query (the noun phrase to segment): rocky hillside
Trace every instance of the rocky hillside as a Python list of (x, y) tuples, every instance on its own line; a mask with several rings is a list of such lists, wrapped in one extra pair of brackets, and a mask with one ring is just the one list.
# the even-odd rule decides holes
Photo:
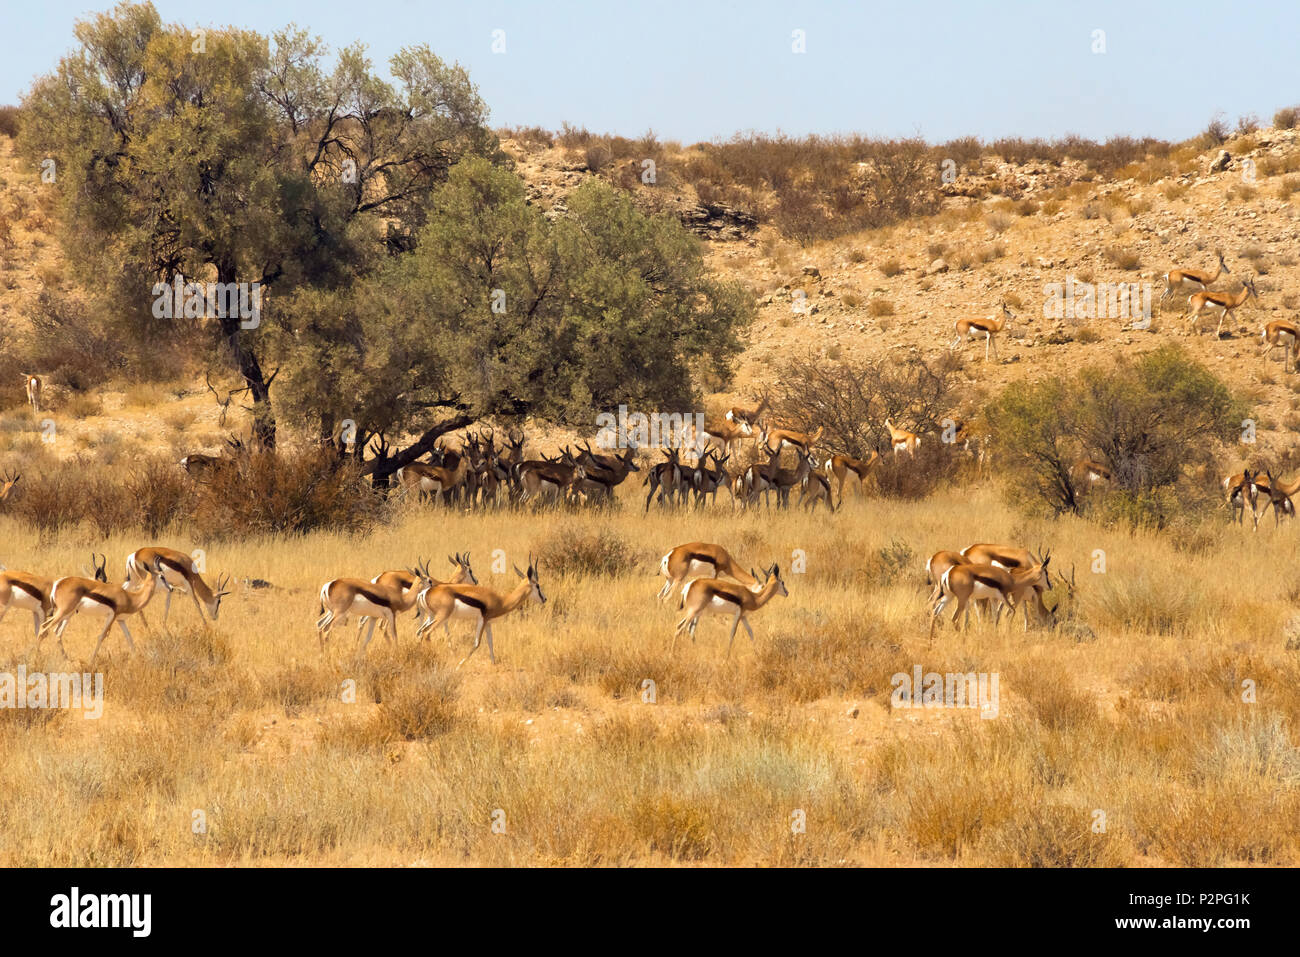
[[(555, 145), (507, 139), (503, 142), (536, 203), (560, 215), (569, 191), (596, 174), (627, 186), (645, 209), (673, 214), (708, 241), (709, 262), (720, 274), (745, 280), (753, 290), (760, 313), (731, 392), (709, 397), (712, 406), (749, 398), (776, 375), (783, 356), (810, 353), (830, 359), (914, 352), (935, 358), (950, 347), (955, 319), (996, 314), (1004, 299), (1014, 314), (993, 361), (983, 361), (983, 343), (966, 346), (970, 395), (987, 394), (1015, 378), (1042, 376), (1105, 361), (1119, 351), (1145, 351), (1171, 339), (1183, 343), (1258, 407), (1260, 453), (1271, 457), (1300, 445), (1296, 374), (1282, 372), (1280, 349), (1267, 362), (1259, 357), (1261, 326), (1274, 318), (1295, 319), (1300, 290), (1295, 197), (1300, 191), (1300, 133), (1266, 128), (1205, 152), (1182, 146), (1168, 158), (1129, 165), (1113, 178), (1095, 177), (1081, 161), (1008, 163), (985, 159), (942, 183), (943, 205), (939, 213), (802, 247), (745, 209), (702, 199), (672, 169), (683, 153), (660, 156), (658, 182), (644, 183), (642, 164), (632, 159), (604, 166), (597, 174), (582, 152)], [(1216, 250), (1223, 250), (1230, 272), (1215, 288), (1236, 289), (1244, 278), (1253, 278), (1260, 294), (1231, 317), (1217, 341), (1210, 320), (1199, 335), (1189, 334), (1181, 301), (1156, 306), (1150, 326), (1114, 316), (1050, 318), (1043, 313), (1050, 283), (1146, 283), (1157, 301), (1169, 268), (1214, 269)], [(0, 136), (0, 325), (11, 330), (42, 285), (65, 280), (35, 171), (20, 168), (9, 140)]]
[[(1127, 167), (1124, 178), (1092, 179), (1083, 163), (989, 163), (944, 185), (944, 209), (935, 215), (802, 248), (771, 228), (701, 230), (718, 236), (710, 245), (711, 262), (720, 273), (748, 280), (759, 303), (759, 317), (733, 393), (716, 399), (745, 398), (774, 375), (783, 355), (808, 352), (830, 358), (912, 352), (935, 357), (950, 347), (955, 319), (996, 314), (1004, 298), (1015, 313), (993, 362), (984, 363), (982, 345), (969, 344), (967, 370), (973, 392), (992, 390), (1017, 377), (1045, 375), (1104, 361), (1118, 351), (1144, 351), (1172, 338), (1182, 342), (1259, 407), (1261, 453), (1271, 455), (1297, 445), (1297, 376), (1282, 372), (1281, 349), (1261, 361), (1259, 331), (1272, 318), (1296, 319), (1300, 274), (1297, 258), (1300, 137), (1295, 130), (1268, 129), (1228, 142), (1225, 148)], [(1252, 277), (1260, 295), (1231, 316), (1216, 342), (1210, 320), (1197, 336), (1188, 332), (1182, 298), (1160, 305), (1164, 272), (1177, 267), (1213, 270), (1220, 248), (1231, 271), (1214, 288), (1233, 290)], [(1049, 283), (1149, 283), (1155, 312), (1147, 329), (1118, 316), (1046, 318)], [(564, 192), (590, 174), (581, 158), (559, 149), (524, 150), (508, 142), (541, 202), (562, 205)], [(689, 189), (636, 185), (646, 206), (675, 212), (688, 222), (700, 205)]]

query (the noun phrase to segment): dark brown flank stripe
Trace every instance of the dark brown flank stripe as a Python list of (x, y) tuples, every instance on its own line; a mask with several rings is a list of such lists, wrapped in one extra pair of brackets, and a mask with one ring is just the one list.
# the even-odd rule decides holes
[(480, 613), (485, 614), (486, 610), (486, 605), (483, 601), (462, 592), (457, 591), (453, 593), (456, 601), (459, 601), (479, 611)]
[(113, 600), (94, 591), (86, 591), (82, 598), (89, 598), (102, 604), (109, 607), (115, 607)]
[(728, 591), (720, 589), (712, 589), (713, 595), (719, 597), (736, 604), (740, 605), (742, 602), (740, 598), (732, 594)]
[(977, 573), (973, 573), (975, 580), (991, 588), (998, 589), (1002, 588), (1002, 584), (998, 579)]
[(32, 597), (42, 601), (44, 597), (40, 590), (31, 584), (18, 580), (10, 579), (10, 585), (23, 591)]
[(711, 557), (698, 553), (690, 553), (685, 556), (687, 563), (696, 562), (710, 565), (717, 569), (717, 562)]
[(392, 603), (390, 599), (371, 588), (358, 586), (357, 590), (361, 595), (374, 604), (383, 607), (391, 607)]
[(160, 556), (160, 563), (174, 570), (184, 574), (187, 570), (184, 564), (165, 556)]

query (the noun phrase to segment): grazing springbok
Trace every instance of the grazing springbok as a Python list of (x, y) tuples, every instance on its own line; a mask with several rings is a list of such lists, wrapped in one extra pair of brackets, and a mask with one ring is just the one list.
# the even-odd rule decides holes
[(1113, 481), (1113, 475), (1110, 469), (1104, 465), (1092, 459), (1086, 458), (1081, 458), (1075, 461), (1071, 470), (1074, 480), (1091, 488), (1099, 483), (1108, 484)]
[(730, 655), (737, 627), (743, 623), (751, 641), (755, 645), (753, 632), (746, 615), (761, 608), (776, 595), (788, 596), (788, 591), (780, 575), (779, 566), (774, 564), (765, 570), (761, 588), (755, 589), (714, 578), (696, 579), (683, 587), (681, 606), (687, 613), (677, 624), (670, 647), (670, 654), (674, 648), (678, 634), (686, 627), (694, 642), (699, 619), (704, 614), (728, 614), (733, 616), (726, 654)]
[(729, 455), (735, 452), (735, 444), (742, 440), (753, 436), (753, 425), (746, 421), (732, 421), (728, 420), (720, 423), (706, 423), (704, 427), (696, 430), (695, 439), (696, 447), (700, 448), (706, 446), (711, 442), (718, 444)]
[(933, 586), (932, 591), (927, 602), (927, 608), (933, 614), (935, 608), (942, 595), (942, 576), (947, 570), (955, 565), (970, 564), (960, 552), (948, 550), (941, 550), (932, 555), (926, 564), (927, 577)]
[(157, 581), (162, 580), (165, 588), (171, 587), (162, 577), (162, 570), (156, 565), (141, 570), (142, 579), (134, 587), (128, 583), (118, 586), (95, 580), (69, 576), (55, 580), (50, 591), (50, 603), (52, 610), (39, 630), (34, 653), (47, 633), (53, 632), (64, 655), (68, 657), (62, 641), (62, 636), (72, 616), (82, 610), (101, 613), (105, 616), (105, 623), (98, 637), (90, 661), (92, 665), (111, 626), (116, 622), (126, 638), (129, 650), (134, 651), (134, 643), (123, 618), (141, 612), (153, 595)]
[(787, 448), (793, 448), (799, 453), (810, 453), (813, 447), (820, 438), (824, 432), (824, 426), (819, 426), (815, 433), (810, 434), (798, 432), (789, 429), (771, 428), (765, 426), (760, 429), (760, 444), (763, 449), (769, 452), (779, 452)]
[(1271, 470), (1266, 472), (1262, 480), (1256, 472), (1251, 480), (1254, 500), (1262, 492), (1266, 500), (1254, 516), (1256, 531), (1259, 521), (1271, 505), (1275, 518), (1275, 529), (1279, 524), (1282, 517), (1295, 517), (1295, 507), (1291, 498), (1300, 488), (1300, 478), (1289, 484), (1272, 475)]
[(660, 570), (666, 581), (657, 596), (661, 602), (689, 578), (705, 577), (712, 578), (729, 577), (747, 586), (757, 586), (756, 579), (735, 562), (723, 546), (702, 542), (691, 542), (674, 548), (661, 559)]
[(1188, 295), (1207, 290), (1223, 273), (1230, 273), (1221, 251), (1216, 251), (1218, 266), (1213, 274), (1206, 271), (1172, 269), (1164, 275), (1166, 287), (1160, 298), (1161, 303), (1179, 291), (1185, 291)]
[(763, 413), (770, 405), (770, 394), (766, 389), (762, 398), (756, 407), (733, 406), (724, 416), (727, 421), (735, 424), (748, 426), (752, 430), (758, 423)]
[[(971, 564), (993, 564), (1013, 572), (1033, 567), (1040, 560), (1027, 549), (1010, 545), (986, 544), (976, 544), (963, 549), (961, 555)], [(1043, 600), (1044, 587), (1040, 585), (1035, 587), (1035, 603), (1038, 613), (1045, 618), (1051, 616)], [(1050, 589), (1050, 581), (1045, 587)]]
[[(989, 600), (994, 608), (993, 624), (996, 628), (1004, 606), (1014, 614), (1020, 604), (1024, 606), (1024, 625), (1027, 632), (1029, 625), (1029, 602), (1031, 594), (1038, 597), (1041, 607), (1041, 590), (1050, 588), (1050, 552), (1030, 566), (1011, 571), (1000, 565), (988, 563), (954, 564), (941, 575), (941, 598), (933, 609), (930, 633), (932, 637), (937, 621), (950, 602), (957, 601), (951, 620), (953, 625), (964, 612), (963, 629), (969, 625), (969, 606), (972, 601)], [(1050, 619), (1053, 614), (1044, 607), (1041, 612)]]
[(468, 619), (475, 622), (474, 643), (469, 653), (457, 664), (458, 669), (477, 651), (485, 632), (492, 664), (496, 664), (493, 646), (492, 622), (519, 608), (530, 597), (541, 605), (547, 601), (539, 583), (537, 566), (530, 555), (527, 573), (515, 566), (515, 572), (523, 580), (511, 593), (504, 595), (489, 587), (477, 585), (429, 585), (422, 589), (417, 601), (426, 615), (417, 630), (417, 637), (423, 637), (429, 630), (441, 624), (445, 628), (450, 619)]
[[(167, 586), (162, 622), (166, 626), (173, 591), (190, 594), (202, 621), (208, 624), (205, 609), (212, 622), (217, 620), (222, 599), (231, 593), (225, 589), (230, 579), (229, 574), (217, 580), (216, 591), (209, 587), (195, 567), (191, 556), (172, 548), (151, 546), (133, 551), (126, 559), (126, 573), (128, 586), (156, 566), (161, 569), (156, 579)], [(141, 620), (147, 623), (142, 613)]]

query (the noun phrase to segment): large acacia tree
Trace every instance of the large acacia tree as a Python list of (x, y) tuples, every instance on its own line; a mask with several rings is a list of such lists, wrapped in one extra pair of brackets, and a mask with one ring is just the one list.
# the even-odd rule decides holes
[(242, 376), (254, 403), (255, 437), (271, 447), (276, 437), (266, 353), (275, 326), (291, 326), (297, 319), (275, 305), (300, 290), (339, 290), (372, 266), (383, 249), (407, 249), (424, 220), (429, 194), (467, 153), (499, 157), (495, 137), (485, 128), (487, 110), (463, 69), (443, 62), (424, 45), (404, 49), (390, 60), (392, 83), (376, 75), (360, 44), (341, 50), (329, 68), (321, 41), (294, 27), (268, 37), (235, 28), (195, 31), (162, 21), (152, 4), (126, 4), (76, 24), (77, 49), (62, 59), (54, 72), (36, 80), (25, 100), (20, 149), (35, 164), (53, 160), (68, 262), (85, 287), (112, 303), (116, 320), (140, 335), (163, 335), (151, 313), (154, 284), (177, 275), (205, 281), (258, 283), (272, 291), (257, 329), (242, 328), (239, 315), (215, 316), (211, 347)]
[(290, 306), (296, 314), (314, 317), (279, 343), (286, 370), (285, 407), (327, 435), (343, 420), (355, 422), (358, 451), (372, 435), (415, 430), (415, 440), (395, 455), (366, 466), (378, 479), (430, 449), (439, 436), (483, 416), (533, 414), (577, 424), (594, 425), (594, 411), (619, 406), (685, 412), (697, 401), (696, 374), (725, 379), (753, 310), (752, 298), (738, 283), (715, 280), (707, 271), (700, 242), (670, 216), (645, 216), (623, 192), (594, 179), (569, 194), (565, 213), (549, 218), (528, 202), (524, 183), (513, 173), (478, 158), (466, 158), (432, 196), (427, 219), (413, 251), (396, 257), (343, 292), (303, 291)]

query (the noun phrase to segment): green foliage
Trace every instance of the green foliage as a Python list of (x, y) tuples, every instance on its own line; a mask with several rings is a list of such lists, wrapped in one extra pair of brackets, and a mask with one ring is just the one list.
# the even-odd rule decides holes
[[(164, 24), (152, 4), (124, 4), (77, 24), (78, 50), (62, 59), (54, 73), (38, 78), (23, 103), (19, 150), (35, 165), (54, 158), (65, 253), (76, 275), (93, 278), (90, 291), (113, 305), (105, 312), (124, 334), (146, 339), (169, 335), (172, 321), (153, 317), (154, 284), (180, 275), (202, 281), (257, 283), (275, 292), (269, 303), (289, 298), (294, 289), (336, 289), (372, 266), (381, 249), (374, 237), (386, 226), (393, 248), (406, 248), (423, 221), (429, 194), (464, 154), (498, 156), (495, 137), (484, 126), (488, 111), (462, 68), (444, 63), (425, 46), (403, 48), (389, 60), (393, 84), (375, 75), (360, 43), (342, 49), (327, 70), (324, 44), (303, 30), (285, 29), (270, 37), (235, 28), (207, 29), (197, 38), (182, 24)], [(260, 332), (241, 331), (239, 316), (220, 316), (208, 326), (212, 360), (233, 362), (259, 406), (260, 437), (274, 441), (268, 382), (258, 362), (269, 325), (293, 318), (268, 303)]]
[(289, 307), (301, 322), (293, 337), (281, 340), (287, 399), (298, 416), (325, 409), (333, 422), (350, 416), (369, 434), (401, 423), (419, 423), (443, 408), (479, 415), (531, 413), (571, 422), (590, 418), (593, 409), (624, 404), (686, 409), (694, 399), (693, 366), (724, 377), (753, 309), (741, 287), (708, 277), (699, 242), (670, 217), (641, 215), (626, 195), (604, 183), (590, 180), (568, 198), (568, 214), (552, 221), (528, 203), (523, 182), (513, 173), (474, 157), (461, 161), (434, 196), (414, 252), (397, 257), (344, 294), (304, 292)]
[(1232, 439), (1245, 414), (1245, 408), (1212, 373), (1178, 346), (1167, 345), (1134, 359), (1122, 359), (1111, 367), (1088, 367), (1072, 378), (1054, 377), (1037, 382), (1017, 382), (1007, 387), (987, 408), (987, 418), (999, 458), (1011, 480), (1013, 493), (1042, 501), (1056, 511), (1078, 511), (1082, 503), (1082, 481), (1073, 468), (1079, 457), (1088, 457), (1106, 466), (1112, 472), (1112, 489), (1099, 506), (1099, 514), (1131, 524), (1164, 524), (1190, 498), (1185, 489), (1189, 469), (1211, 463), (1215, 444)]

